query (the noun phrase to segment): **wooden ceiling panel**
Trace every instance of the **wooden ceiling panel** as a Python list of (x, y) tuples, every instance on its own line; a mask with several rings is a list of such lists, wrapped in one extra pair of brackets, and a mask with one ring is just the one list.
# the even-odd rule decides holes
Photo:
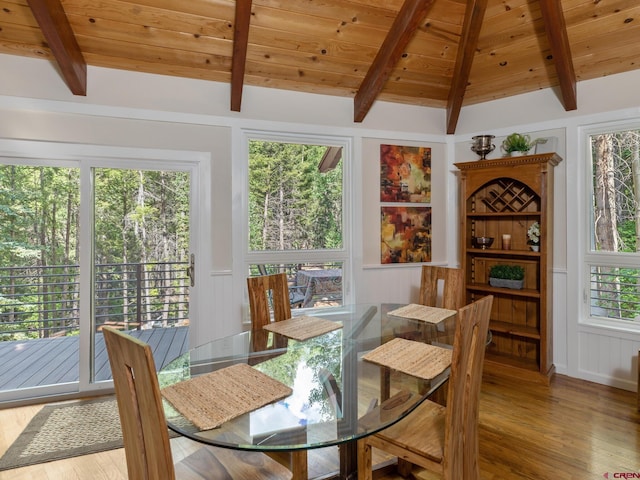
[[(252, 0), (244, 84), (315, 93), (355, 96), (398, 14), (407, 0)], [(76, 40), (88, 65), (225, 82), (231, 79), (236, 0), (60, 0)], [(546, 88), (558, 88), (559, 79), (538, 0), (488, 0), (463, 99), (463, 106)], [(398, 58), (385, 67), (390, 72), (377, 98), (388, 101), (445, 108), (454, 75), (467, 4), (467, 0), (436, 0), (423, 18), (417, 20), (417, 28)], [(640, 68), (640, 2), (636, 0), (557, 0), (561, 3), (571, 55), (571, 62), (578, 80), (592, 79)], [(26, 0), (0, 0), (0, 53), (36, 57), (56, 61)]]
[(632, 28), (610, 33), (610, 45), (617, 45), (613, 47), (599, 44), (590, 39), (583, 42), (577, 43), (572, 47), (575, 51), (573, 52), (576, 74), (580, 80), (586, 80), (614, 74), (619, 72), (632, 70), (640, 67), (640, 54), (635, 54), (629, 47), (624, 44), (624, 40), (630, 35), (640, 37), (640, 23)]
[(257, 77), (264, 76), (269, 83), (279, 82), (280, 80), (289, 82), (296, 81), (302, 84), (316, 84), (322, 86), (324, 91), (329, 86), (333, 85), (338, 90), (343, 91), (347, 90), (351, 91), (358, 86), (363, 76), (348, 75), (341, 73), (335, 73), (313, 68), (311, 66), (304, 68), (297, 66), (278, 64), (269, 64), (262, 62), (255, 62), (248, 60), (246, 68), (246, 75)]
[(205, 35), (222, 39), (232, 39), (233, 33), (232, 24), (228, 19), (213, 17), (204, 17), (189, 13), (179, 12), (143, 5), (138, 6), (125, 2), (114, 0), (99, 0), (98, 9), (87, 9), (85, 5), (77, 0), (65, 0), (65, 10), (72, 24), (96, 23), (102, 20), (108, 20), (117, 23), (145, 28), (152, 28), (189, 34), (195, 36)]
[[(206, 18), (225, 19), (231, 23), (233, 23), (235, 12), (235, 0), (191, 0), (187, 1), (179, 0), (134, 0), (122, 2), (130, 4), (131, 8), (136, 9), (142, 7), (150, 7), (162, 9), (171, 12), (182, 13), (186, 13)], [(81, 1), (89, 8), (94, 10), (95, 0), (71, 0), (74, 1)], [(62, 3), (66, 4), (66, 1)]]
[(379, 47), (386, 34), (386, 29), (367, 25), (356, 22), (344, 22), (338, 19), (331, 19), (324, 17), (316, 17), (308, 14), (291, 12), (255, 5), (253, 11), (252, 26), (259, 26), (271, 29), (275, 34), (286, 35), (298, 34), (332, 39), (368, 46)]
[(562, 0), (562, 4), (567, 24), (578, 23), (584, 21), (596, 20), (611, 14), (629, 11), (638, 6), (637, 0), (608, 0), (604, 1), (584, 0)]
[(452, 0), (440, 0), (435, 2), (425, 17), (422, 23), (424, 28), (425, 25), (440, 25), (447, 30), (456, 31), (459, 36), (464, 18), (466, 7), (466, 1)]
[(340, 59), (344, 61), (352, 61), (370, 63), (375, 56), (377, 49), (372, 47), (343, 42), (333, 39), (303, 35), (285, 35), (260, 27), (252, 27), (249, 36), (249, 48), (258, 48), (261, 53), (268, 55), (268, 51), (273, 48), (291, 52), (317, 56), (329, 59)]
[[(126, 69), (136, 71), (144, 71), (137, 65), (148, 64), (158, 64), (154, 71), (164, 65), (167, 71), (166, 75), (176, 75), (172, 72), (179, 71), (186, 72), (188, 68), (201, 69), (206, 69), (210, 71), (209, 79), (218, 78), (226, 78), (230, 73), (230, 57), (200, 53), (196, 52), (157, 47), (139, 44), (134, 50), (131, 43), (117, 40), (107, 40), (90, 37), (78, 36), (78, 41), (84, 51), (88, 54), (92, 54), (94, 59), (98, 59), (103, 55), (111, 64), (118, 59), (119, 63), (123, 65), (130, 63), (132, 67)], [(106, 66), (100, 62), (96, 66)], [(196, 78), (203, 78), (198, 75)]]
[[(621, 34), (630, 36), (626, 38), (627, 42), (634, 37), (632, 32), (627, 32), (627, 30), (632, 30), (640, 24), (640, 3), (623, 11), (610, 12), (588, 18), (582, 18), (582, 15), (578, 16), (572, 16), (567, 19), (567, 32), (571, 42), (578, 42), (590, 39), (594, 40), (599, 39), (599, 43), (611, 47), (616, 40), (608, 38), (612, 35), (616, 35)], [(594, 30), (602, 32), (597, 37), (593, 35)]]
[[(349, 85), (349, 82), (354, 83), (359, 85), (358, 81), (350, 77), (340, 76), (331, 77), (319, 76), (314, 71), (304, 72), (304, 75), (297, 75), (300, 73), (291, 68), (285, 69), (278, 69), (273, 76), (268, 74), (273, 70), (260, 68), (260, 65), (254, 65), (248, 62), (245, 74), (245, 83), (256, 86), (289, 90), (295, 91), (339, 96), (344, 97), (353, 97), (356, 91), (355, 87)], [(332, 83), (334, 79), (339, 83)]]
[(0, 21), (3, 24), (10, 24), (28, 26), (39, 29), (39, 26), (30, 8), (26, 2), (15, 2), (4, 0), (0, 0)]
[(446, 107), (449, 90), (449, 84), (439, 85), (425, 82), (421, 84), (404, 82), (401, 83), (393, 80), (389, 80), (379, 96), (379, 100), (394, 101), (400, 103), (440, 108)]
[(163, 63), (154, 61), (148, 62), (142, 59), (135, 61), (131, 59), (124, 59), (121, 57), (110, 57), (103, 54), (97, 55), (86, 53), (85, 58), (88, 63), (99, 67), (133, 71), (145, 73), (196, 79), (210, 81), (229, 83), (231, 79), (230, 73), (225, 73), (211, 69), (195, 67), (191, 65), (186, 67), (178, 65), (173, 65), (169, 68)]
[(322, 55), (315, 55), (300, 51), (294, 51), (258, 45), (252, 45), (248, 52), (247, 59), (255, 63), (263, 63), (271, 68), (275, 69), (279, 66), (299, 68), (301, 70), (312, 69), (323, 72), (330, 72), (340, 75), (351, 75), (357, 78), (363, 78), (370, 62), (353, 59), (336, 57), (332, 59)]
[(435, 30), (431, 26), (425, 31), (418, 31), (407, 45), (405, 51), (409, 55), (415, 54), (430, 58), (441, 59), (448, 59), (453, 62), (456, 56), (460, 32), (450, 32), (442, 30)]
[[(75, 21), (71, 23), (78, 38), (92, 38), (107, 42), (112, 40), (129, 43), (134, 48), (139, 45), (164, 49), (170, 44), (172, 50), (232, 57), (232, 40), (223, 40), (205, 35), (194, 36), (190, 34), (173, 30), (166, 30), (134, 24), (128, 24), (99, 19), (93, 21)], [(76, 16), (70, 19), (76, 20)]]
[(359, 24), (381, 29), (385, 31), (389, 29), (399, 9), (387, 6), (389, 2), (383, 2), (383, 5), (377, 6), (367, 3), (360, 3), (343, 0), (325, 0), (321, 2), (310, 0), (303, 1), (259, 0), (254, 0), (254, 5), (281, 11), (283, 16), (289, 15), (293, 12), (300, 15), (324, 18), (336, 26), (344, 24)]
[(39, 46), (47, 45), (45, 39), (41, 31), (37, 26), (35, 27), (27, 25), (8, 23), (3, 23), (0, 29), (0, 42), (15, 43)]
[[(486, 86), (479, 86), (476, 89), (472, 83), (467, 90), (472, 92), (472, 96), (473, 100), (466, 105), (476, 104), (491, 101), (548, 88), (551, 80), (554, 88), (558, 85), (557, 77), (553, 76), (550, 80), (549, 73), (545, 70), (536, 70), (527, 74), (526, 78), (519, 74), (501, 77), (489, 88)], [(526, 87), (526, 92), (522, 90)]]

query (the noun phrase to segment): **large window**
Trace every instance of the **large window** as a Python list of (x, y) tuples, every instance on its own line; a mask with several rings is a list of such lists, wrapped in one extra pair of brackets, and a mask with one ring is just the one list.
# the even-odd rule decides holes
[(248, 245), (247, 260), (249, 276), (284, 272), (288, 275), (292, 307), (310, 308), (341, 304), (343, 300), (345, 267), (348, 260), (347, 241), (345, 233), (344, 163), (344, 146), (337, 142), (265, 137), (248, 138), (248, 196), (247, 209)]
[(587, 254), (587, 266), (590, 277), (590, 313), (592, 317), (601, 317), (626, 321), (640, 321), (640, 201), (640, 125), (612, 130), (592, 131), (588, 137), (592, 168), (590, 248)]

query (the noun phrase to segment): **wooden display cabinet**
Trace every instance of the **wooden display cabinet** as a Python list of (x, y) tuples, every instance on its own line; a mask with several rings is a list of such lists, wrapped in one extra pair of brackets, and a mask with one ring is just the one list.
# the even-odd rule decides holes
[[(460, 163), (455, 164), (460, 171), (460, 213), (461, 261), (465, 276), (466, 302), (471, 302), (487, 294), (494, 295), (490, 327), (492, 338), (486, 354), (486, 368), (494, 371), (548, 382), (555, 370), (552, 355), (552, 346), (553, 186), (553, 169), (562, 159), (555, 153), (544, 154)], [(521, 290), (489, 286), (489, 269), (496, 264), (514, 264), (522, 266), (525, 271), (524, 285)], [(533, 251), (528, 244), (527, 230), (536, 220), (540, 225), (540, 246), (538, 252)], [(485, 249), (475, 247), (473, 237), (494, 237), (493, 245)], [(502, 234), (511, 235), (510, 250), (503, 249)]]

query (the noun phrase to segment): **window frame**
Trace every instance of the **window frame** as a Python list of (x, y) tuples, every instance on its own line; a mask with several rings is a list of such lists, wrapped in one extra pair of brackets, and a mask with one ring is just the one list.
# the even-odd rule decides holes
[[(242, 131), (242, 168), (241, 223), (241, 237), (242, 259), (241, 266), (243, 280), (247, 275), (251, 265), (260, 264), (285, 264), (342, 262), (343, 304), (350, 303), (350, 280), (353, 261), (352, 254), (352, 245), (353, 231), (352, 227), (353, 189), (348, 188), (352, 183), (352, 138), (328, 135), (284, 133), (284, 132), (261, 130), (247, 130)], [(272, 250), (254, 251), (249, 250), (249, 144), (252, 140), (286, 143), (333, 146), (342, 147), (342, 247), (337, 249), (299, 250), (276, 251)], [(248, 301), (246, 291), (243, 296)]]
[(585, 203), (586, 222), (583, 229), (582, 282), (584, 315), (580, 323), (591, 326), (636, 333), (640, 332), (640, 322), (632, 319), (622, 319), (599, 316), (592, 313), (591, 300), (591, 267), (611, 267), (640, 269), (640, 252), (612, 252), (595, 250), (593, 229), (594, 221), (593, 196), (593, 182), (594, 170), (591, 145), (591, 137), (595, 135), (613, 133), (629, 130), (640, 130), (640, 118), (621, 121), (607, 122), (590, 125), (581, 129), (580, 137), (583, 148), (584, 170), (584, 193), (582, 197)]

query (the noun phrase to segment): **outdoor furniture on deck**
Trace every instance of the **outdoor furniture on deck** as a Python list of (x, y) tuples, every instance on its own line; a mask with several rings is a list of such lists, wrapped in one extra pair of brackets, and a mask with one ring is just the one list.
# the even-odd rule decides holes
[(296, 274), (296, 285), (304, 288), (305, 293), (304, 300), (302, 304), (303, 308), (313, 307), (316, 297), (320, 296), (329, 301), (342, 301), (342, 269), (319, 269), (317, 270), (299, 270)]

